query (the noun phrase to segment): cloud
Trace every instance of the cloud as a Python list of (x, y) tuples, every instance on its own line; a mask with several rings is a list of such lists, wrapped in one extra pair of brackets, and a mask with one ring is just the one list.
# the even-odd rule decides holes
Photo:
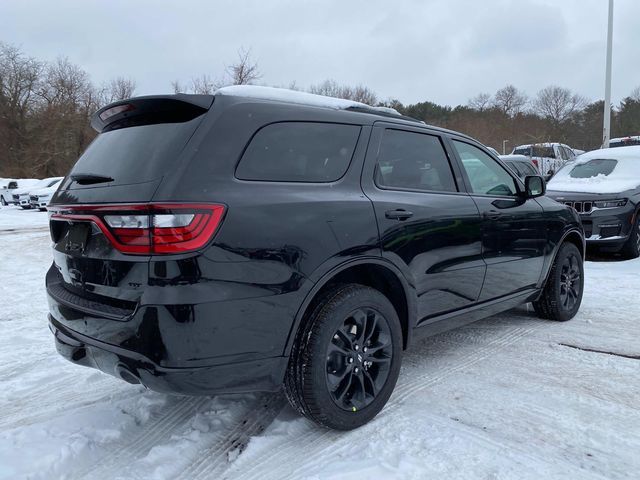
[[(463, 103), (481, 91), (493, 92), (510, 82), (532, 95), (548, 84), (560, 84), (595, 99), (602, 97), (606, 32), (606, 2), (599, 0), (450, 0), (410, 0), (392, 3), (382, 0), (245, 1), (219, 0), (156, 1), (150, 0), (97, 2), (68, 0), (3, 0), (0, 4), (0, 40), (20, 45), (26, 53), (50, 61), (61, 55), (82, 66), (98, 84), (120, 74), (137, 80), (139, 94), (169, 92), (171, 80), (186, 81), (203, 73), (215, 78), (222, 76), (226, 65), (233, 62), (240, 47), (250, 48), (262, 71), (264, 84), (287, 85), (294, 80), (303, 88), (331, 77), (343, 83), (362, 83), (374, 89), (381, 98), (394, 97), (406, 103), (427, 100), (453, 105)], [(618, 100), (639, 83), (629, 59), (635, 57), (640, 38), (633, 2), (617, 2), (615, 41), (613, 94)]]

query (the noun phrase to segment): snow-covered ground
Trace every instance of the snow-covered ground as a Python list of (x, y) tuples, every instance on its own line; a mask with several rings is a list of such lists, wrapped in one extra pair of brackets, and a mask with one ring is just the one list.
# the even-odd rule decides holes
[(0, 208), (0, 268), (2, 273), (0, 327), (0, 479), (177, 479), (350, 479), (375, 478), (512, 479), (567, 478), (571, 479), (638, 478), (640, 470), (640, 297), (640, 261), (590, 261), (586, 267), (586, 292), (579, 316), (566, 324), (539, 320), (525, 307), (419, 342), (407, 353), (396, 391), (384, 411), (369, 425), (349, 433), (326, 431), (297, 416), (279, 395), (264, 394), (194, 398), (163, 395), (121, 382), (104, 374), (68, 363), (57, 355), (46, 322), (47, 311), (43, 280), (50, 258), (46, 213)]

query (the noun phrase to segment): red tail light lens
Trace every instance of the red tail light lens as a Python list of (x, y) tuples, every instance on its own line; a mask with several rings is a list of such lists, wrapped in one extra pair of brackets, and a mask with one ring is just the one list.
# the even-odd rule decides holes
[(536, 159), (532, 159), (532, 163), (536, 166), (537, 169), (539, 167), (538, 160)]
[(135, 204), (133, 205), (121, 205), (57, 206), (52, 208), (51, 221), (90, 221), (96, 224), (117, 250), (130, 254), (165, 254), (189, 252), (202, 248), (213, 236), (221, 223), (225, 210), (225, 206), (216, 204)]

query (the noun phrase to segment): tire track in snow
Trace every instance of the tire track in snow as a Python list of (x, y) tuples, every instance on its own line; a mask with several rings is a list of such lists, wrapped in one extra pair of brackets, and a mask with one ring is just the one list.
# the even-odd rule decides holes
[(45, 227), (38, 227), (16, 228), (0, 229), (0, 236), (14, 235), (26, 233), (30, 233), (49, 232), (49, 226)]
[[(485, 345), (477, 347), (460, 362), (440, 370), (436, 375), (425, 373), (406, 378), (401, 384), (397, 385), (388, 403), (381, 413), (387, 415), (402, 406), (402, 400), (445, 379), (449, 376), (467, 368), (484, 360), (503, 348), (516, 342), (542, 325), (538, 324), (527, 328), (515, 326), (504, 329), (498, 337), (491, 340)], [(334, 453), (336, 448), (335, 442), (331, 442), (327, 446), (327, 440), (334, 436), (336, 441), (345, 440), (345, 434), (328, 430), (318, 430), (312, 433), (305, 429), (299, 434), (289, 437), (282, 444), (275, 446), (278, 452), (266, 451), (249, 460), (249, 467), (246, 471), (243, 464), (231, 464), (226, 476), (220, 478), (237, 478), (266, 480), (267, 476), (262, 464), (268, 459), (284, 464), (289, 459), (303, 451), (306, 459), (316, 459), (325, 455), (330, 450)], [(278, 472), (274, 478), (280, 479), (285, 478), (282, 472)], [(297, 478), (294, 471), (290, 472), (287, 478)]]
[(163, 439), (171, 436), (177, 428), (185, 425), (195, 414), (202, 405), (209, 401), (209, 397), (170, 397), (170, 399), (176, 399), (177, 403), (167, 406), (152, 416), (151, 420), (142, 425), (141, 428), (131, 429), (122, 433), (128, 433), (128, 437), (118, 439), (117, 444), (109, 449), (107, 445), (101, 449), (106, 453), (97, 462), (74, 474), (73, 478), (84, 478), (91, 479), (114, 478), (123, 473), (123, 465), (127, 465), (147, 454), (152, 448), (160, 443)]
[(188, 466), (175, 480), (219, 479), (230, 464), (230, 455), (236, 452), (241, 453), (252, 437), (260, 434), (277, 416), (286, 404), (286, 399), (281, 391), (277, 393), (260, 395), (255, 402), (255, 406), (249, 413), (238, 420), (223, 437), (218, 439), (211, 445), (198, 455), (198, 459)]
[[(80, 408), (112, 398), (117, 392), (113, 392), (113, 382), (109, 377), (91, 383), (91, 388), (87, 390), (87, 384), (78, 385), (70, 390), (70, 386), (76, 384), (76, 380), (71, 377), (65, 380), (57, 379), (57, 384), (44, 383), (33, 389), (20, 391), (19, 395), (27, 399), (27, 404), (14, 400), (7, 400), (8, 406), (4, 408), (0, 420), (0, 428), (5, 429), (28, 425), (51, 418), (52, 415), (73, 409)], [(122, 398), (140, 394), (136, 391), (126, 395)], [(30, 409), (28, 405), (36, 405), (37, 409)]]

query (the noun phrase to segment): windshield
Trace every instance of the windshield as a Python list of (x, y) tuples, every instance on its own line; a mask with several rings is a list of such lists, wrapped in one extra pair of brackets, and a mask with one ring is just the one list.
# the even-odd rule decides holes
[(202, 115), (188, 122), (155, 124), (123, 128), (100, 134), (91, 144), (80, 158), (72, 170), (71, 175), (88, 174), (109, 177), (115, 180), (110, 184), (129, 184), (146, 182), (163, 176), (175, 161), (201, 121)]

